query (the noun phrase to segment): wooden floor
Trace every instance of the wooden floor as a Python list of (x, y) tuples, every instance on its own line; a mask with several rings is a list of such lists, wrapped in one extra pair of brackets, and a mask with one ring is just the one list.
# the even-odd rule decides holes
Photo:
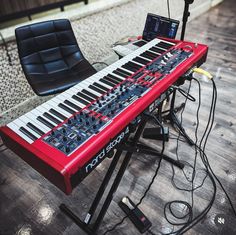
[[(85, 234), (63, 214), (57, 208), (62, 201), (68, 205), (83, 218), (89, 205), (95, 194), (96, 189), (101, 181), (110, 159), (105, 162), (76, 188), (71, 196), (66, 196), (21, 160), (12, 152), (4, 147), (0, 148), (1, 153), (0, 170), (0, 235), (10, 235), (15, 234), (20, 235), (39, 234), (52, 235), (63, 234), (68, 235)], [(208, 59), (203, 66), (214, 74), (218, 90), (218, 98), (216, 110), (216, 117), (212, 132), (210, 136), (206, 151), (213, 169), (225, 187), (236, 207), (236, 115), (236, 101), (235, 97), (236, 87), (235, 77), (236, 73), (236, 9), (234, 0), (225, 0), (222, 4), (196, 19), (188, 25), (186, 39), (208, 44), (210, 48)], [(138, 202), (151, 179), (158, 162), (154, 157), (138, 154), (133, 156), (132, 161), (116, 194), (98, 234), (102, 234), (108, 228), (119, 221), (124, 215), (116, 204), (124, 195), (129, 195), (134, 202)], [(168, 224), (163, 215), (164, 206), (167, 202), (175, 200), (183, 200), (191, 203), (191, 193), (176, 190), (171, 183), (172, 170), (171, 165), (163, 161), (157, 178), (150, 191), (140, 207), (153, 223), (152, 230), (155, 234), (167, 233), (179, 228)], [(199, 234), (236, 234), (235, 219), (226, 197), (217, 184), (216, 199), (211, 210), (203, 220), (187, 233), (192, 235)], [(195, 191), (193, 211), (195, 217), (203, 210), (212, 196), (213, 190), (211, 181), (207, 178), (203, 187)], [(201, 81), (202, 101), (200, 112), (200, 136), (206, 124), (210, 107), (212, 87), (211, 82)], [(196, 113), (197, 103), (188, 102), (184, 116), (184, 125), (190, 136), (194, 138), (194, 131), (196, 127)], [(193, 164), (194, 158), (194, 150), (186, 144), (181, 142), (178, 150), (179, 158)], [(130, 221), (126, 220), (121, 226), (110, 234), (122, 235), (134, 235), (139, 234)], [(182, 172), (175, 168), (176, 174), (174, 180), (179, 187), (191, 187), (184, 177)], [(165, 153), (176, 159), (176, 139), (171, 139), (166, 145)], [(195, 185), (199, 184), (204, 176), (203, 166), (198, 156), (197, 161), (197, 173)], [(197, 97), (198, 91), (197, 85), (193, 82), (191, 93)], [(162, 143), (153, 141), (148, 143), (159, 150)], [(187, 175), (191, 175), (191, 167), (185, 167), (184, 171)], [(185, 210), (181, 205), (176, 205), (176, 210)], [(176, 133), (172, 128), (170, 131), (173, 138)], [(184, 98), (180, 97), (177, 102), (182, 102)], [(217, 222), (218, 217), (224, 218)]]

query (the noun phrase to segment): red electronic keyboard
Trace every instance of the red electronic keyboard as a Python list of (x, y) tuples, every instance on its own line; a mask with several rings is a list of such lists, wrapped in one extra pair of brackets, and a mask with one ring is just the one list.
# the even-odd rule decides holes
[(184, 74), (194, 66), (200, 66), (206, 59), (208, 47), (205, 45), (174, 40), (154, 39), (130, 54), (92, 76), (46, 102), (0, 129), (0, 133), (5, 144), (24, 160), (59, 188), (67, 194), (71, 193), (73, 188), (77, 185), (108, 155), (110, 151), (118, 145), (130, 132), (129, 125), (137, 119), (146, 109), (154, 110), (161, 96)]

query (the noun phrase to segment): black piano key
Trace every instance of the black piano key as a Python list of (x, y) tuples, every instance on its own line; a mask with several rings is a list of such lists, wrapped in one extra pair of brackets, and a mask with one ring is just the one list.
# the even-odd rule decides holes
[(98, 88), (93, 85), (89, 85), (89, 88), (101, 94), (102, 94), (106, 93), (102, 90)]
[(125, 64), (120, 67), (122, 67), (128, 70), (135, 72), (137, 71), (137, 69), (130, 66), (126, 64)]
[(143, 67), (143, 66), (137, 64), (131, 61), (128, 62), (129, 65), (139, 69)]
[(153, 47), (148, 50), (150, 50), (156, 52), (160, 54), (162, 54), (166, 51), (159, 48)]
[(105, 76), (104, 79), (108, 80), (110, 82), (115, 84), (116, 85), (120, 83), (120, 82), (107, 76)]
[(18, 129), (28, 137), (34, 141), (37, 140), (37, 137), (35, 136), (26, 129), (23, 127), (21, 127)]
[(152, 56), (156, 58), (160, 55), (158, 55), (150, 51), (146, 51), (147, 54)]
[(79, 96), (84, 99), (90, 102), (94, 101), (95, 99), (88, 96), (80, 92), (79, 93), (78, 91), (77, 96)]
[(107, 80), (103, 78), (99, 80), (105, 84), (110, 85), (108, 86), (114, 87), (115, 85), (115, 84), (110, 82)]
[(143, 53), (138, 56), (141, 56), (148, 59), (152, 59), (148, 54), (147, 56), (146, 52)]
[(117, 84), (121, 83), (123, 80), (114, 76), (111, 76), (107, 75), (103, 78), (109, 79)]
[(156, 58), (156, 56), (151, 55), (146, 52), (143, 53), (139, 55), (141, 56), (148, 59), (152, 60)]
[(156, 44), (157, 47), (162, 47), (160, 48), (168, 49), (172, 47), (173, 45), (163, 42), (158, 42), (160, 43)]
[(59, 107), (72, 114), (76, 113), (75, 112), (75, 111), (71, 109), (62, 103), (61, 103), (57, 105), (59, 106)]
[[(83, 108), (81, 107), (80, 107), (76, 104), (75, 104), (72, 102), (68, 100), (65, 100), (64, 103), (73, 108), (77, 110), (78, 111), (79, 111)], [(87, 102), (83, 104), (87, 105), (89, 103)], [(82, 103), (81, 100), (80, 102)]]
[(56, 126), (52, 124), (45, 119), (40, 116), (39, 115), (36, 119), (41, 122), (48, 127), (52, 129), (53, 128)]
[(62, 122), (48, 113), (46, 112), (42, 114), (44, 115), (42, 116), (44, 116), (56, 124), (60, 124)]
[(126, 74), (128, 76), (132, 75), (132, 73), (127, 71), (120, 68), (117, 68), (116, 70), (123, 73), (124, 74)]
[(134, 65), (130, 62), (128, 62), (127, 65), (134, 68), (135, 70), (136, 68), (136, 71), (140, 69), (139, 67)]
[(109, 89), (110, 91), (110, 89), (102, 85), (97, 83), (96, 81), (94, 84), (94, 85), (103, 90), (107, 92)]
[(31, 123), (29, 122), (25, 125), (37, 133), (41, 136), (45, 134), (45, 132), (44, 132), (34, 125)]
[(49, 112), (50, 112), (59, 118), (63, 120), (66, 120), (68, 118), (65, 116), (53, 109), (50, 109)]
[(144, 65), (148, 64), (150, 61), (144, 59), (139, 57), (137, 57), (132, 60), (140, 63)]
[(88, 96), (95, 98), (93, 99), (98, 99), (96, 98), (100, 97), (84, 89), (80, 92), (82, 92), (87, 95), (90, 95)]
[[(78, 101), (83, 104), (87, 106), (89, 104), (91, 103), (87, 101), (78, 96), (77, 96), (78, 97)], [(74, 107), (78, 106), (78, 108), (76, 108), (79, 111), (83, 108), (76, 104), (76, 105), (74, 104), (75, 106)], [(69, 104), (70, 101), (68, 103)], [(71, 107), (72, 107), (72, 106)], [(78, 109), (79, 108), (79, 109)]]
[(114, 71), (113, 72), (113, 73), (125, 78), (128, 76), (116, 70)]
[(133, 43), (133, 45), (135, 45), (139, 47), (144, 46), (147, 42), (148, 41), (140, 40), (138, 41)]
[(123, 80), (119, 78), (118, 77), (111, 74), (107, 74), (106, 77), (110, 77), (110, 78), (119, 82), (122, 82)]

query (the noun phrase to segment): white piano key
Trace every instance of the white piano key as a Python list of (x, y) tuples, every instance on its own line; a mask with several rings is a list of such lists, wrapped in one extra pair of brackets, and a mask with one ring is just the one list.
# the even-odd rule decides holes
[[(38, 139), (38, 138), (42, 137), (40, 135), (28, 127), (27, 127), (25, 122), (18, 118), (19, 119), (17, 119), (12, 123), (16, 124), (19, 128), (19, 130), (21, 133), (20, 128), (21, 127), (23, 127), (34, 136)], [(24, 134), (23, 131), (22, 133)]]
[(37, 108), (33, 110), (33, 114), (37, 116), (37, 117), (40, 116), (50, 123), (54, 126), (56, 126), (56, 124), (49, 119), (44, 116), (43, 115), (44, 111), (45, 113), (44, 109), (38, 108), (37, 106)]
[[(31, 121), (27, 119), (22, 118), (24, 119), (21, 118), (23, 117), (19, 117), (17, 120), (22, 122), (23, 124), (24, 122), (24, 126), (22, 125), (25, 129), (29, 130), (33, 135), (39, 138), (42, 136), (38, 133), (34, 131), (34, 130), (27, 126), (27, 125), (29, 122), (34, 125), (38, 128), (41, 129)], [(40, 130), (44, 132), (42, 129)]]
[[(44, 105), (44, 106), (47, 110), (48, 113), (54, 117), (61, 121), (65, 121), (60, 117), (58, 116), (51, 112), (50, 113), (50, 109), (52, 109), (52, 107), (47, 104)], [(53, 109), (56, 111), (56, 110), (54, 107)], [(64, 114), (64, 116), (65, 116), (65, 115)]]
[(148, 50), (146, 51), (149, 52), (153, 54), (156, 54), (157, 58), (158, 57), (162, 54), (154, 51)]
[(71, 114), (58, 106), (59, 103), (61, 103), (61, 100), (51, 100), (48, 102), (46, 102), (49, 106), (65, 116), (66, 117), (68, 118), (71, 117)]
[(15, 123), (11, 122), (12, 123), (7, 124), (7, 126), (21, 137), (30, 144), (32, 144), (34, 141), (27, 136), (19, 130), (20, 126), (19, 128)]
[(65, 100), (67, 100), (73, 103), (78, 106), (82, 109), (82, 108), (86, 107), (86, 105), (72, 98), (73, 95), (69, 94), (66, 93), (68, 92), (64, 92), (62, 95), (63, 98), (64, 96)]
[[(61, 103), (73, 111), (74, 111), (74, 113), (78, 112), (79, 111), (74, 108), (64, 103), (65, 99), (66, 101), (65, 97), (61, 96), (63, 95), (61, 93), (59, 97), (58, 95), (58, 99), (62, 101), (59, 103)], [(73, 115), (72, 113), (71, 115)]]
[(50, 131), (51, 129), (40, 122), (36, 119), (38, 117), (36, 116), (31, 113), (28, 113), (24, 115), (25, 116), (21, 118), (27, 118), (27, 122), (28, 121), (30, 122), (40, 129), (46, 133)]
[[(112, 86), (107, 84), (102, 81), (96, 80), (94, 80), (94, 84), (95, 82), (109, 89), (113, 88), (115, 85), (115, 84)], [(109, 81), (108, 80), (108, 82), (109, 82)]]

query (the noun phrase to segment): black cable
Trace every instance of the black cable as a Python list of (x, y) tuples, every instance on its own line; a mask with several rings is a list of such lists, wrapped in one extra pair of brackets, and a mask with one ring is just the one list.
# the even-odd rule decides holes
[(158, 118), (153, 115), (149, 114), (150, 113), (145, 113), (145, 115), (154, 119), (161, 128), (162, 130), (163, 139), (162, 144), (162, 149), (160, 155), (161, 157), (158, 163), (158, 165), (152, 178), (148, 186), (143, 195), (140, 199), (139, 201), (129, 213), (128, 215), (124, 216), (121, 220), (121, 221), (117, 223), (111, 228), (105, 231), (103, 234), (104, 235), (113, 231), (124, 222), (127, 217), (128, 219), (129, 214), (138, 207), (142, 202), (146, 196), (155, 180), (157, 175), (159, 171), (160, 166), (162, 159), (163, 154), (165, 149), (165, 143), (164, 128), (163, 126), (158, 119)]
[(197, 101), (196, 100), (195, 98), (184, 90), (179, 87), (177, 89), (180, 93), (182, 95), (189, 100), (193, 102)]
[[(197, 110), (197, 124), (195, 130), (195, 156), (193, 169), (192, 180), (191, 179), (192, 187), (191, 193), (192, 203), (192, 208), (194, 200), (193, 197), (193, 192), (194, 188), (193, 185), (195, 176), (195, 172), (197, 155), (197, 145), (198, 139), (197, 135), (199, 123), (199, 111), (201, 103), (201, 89), (199, 81), (196, 80), (198, 84), (199, 88), (199, 104)], [(184, 226), (179, 230), (178, 229), (178, 233), (180, 233), (185, 230), (190, 226), (191, 228), (191, 224), (195, 224), (195, 221), (197, 221), (202, 218), (210, 208), (212, 205), (214, 201), (216, 190), (214, 190), (213, 196), (211, 201), (202, 213), (200, 214), (191, 221), (191, 223), (187, 224)], [(203, 179), (204, 181), (202, 182), (203, 184), (206, 178), (209, 174), (206, 166), (207, 173), (204, 179)], [(208, 122), (209, 124), (211, 120), (211, 116), (210, 114), (209, 116)], [(213, 103), (211, 105), (210, 113), (211, 115), (212, 111)], [(214, 179), (213, 181), (212, 179), (213, 187), (215, 184)], [(214, 102), (214, 96), (213, 94), (212, 101), (213, 102)]]
[[(214, 179), (214, 177), (221, 187), (229, 201), (231, 207), (235, 215), (236, 215), (234, 207), (230, 198), (227, 193), (222, 184), (213, 171), (210, 165), (206, 154), (205, 153), (205, 149), (209, 135), (212, 129), (214, 121), (215, 111), (217, 96), (217, 91), (216, 86), (214, 81), (212, 79), (213, 87), (213, 93), (212, 104), (210, 113), (207, 125), (204, 133), (200, 142), (202, 146), (202, 144), (205, 137), (205, 141), (203, 145), (203, 149), (201, 149), (201, 146), (197, 146), (197, 147), (201, 154), (200, 155), (202, 159), (202, 161), (206, 167), (208, 171), (210, 177), (212, 181), (213, 183), (214, 181), (214, 192), (216, 189), (216, 185)], [(203, 217), (209, 211), (210, 207), (209, 207), (197, 218), (195, 218), (195, 220), (189, 227), (182, 230), (180, 234), (182, 234), (193, 227), (196, 223), (200, 221)], [(212, 199), (212, 201), (215, 196), (214, 194)]]
[[(208, 167), (209, 169), (208, 165), (203, 157), (203, 155), (206, 156), (204, 151), (205, 149), (202, 150), (201, 147), (202, 146), (198, 147), (197, 142), (197, 133), (195, 132), (196, 141), (195, 144), (195, 152), (197, 152), (197, 150), (200, 150), (201, 154), (200, 154), (202, 161), (206, 168), (207, 172), (210, 177), (210, 178), (212, 181), (214, 189), (214, 191), (212, 199), (208, 205), (202, 213), (201, 213), (196, 217), (194, 219), (189, 225), (184, 228), (184, 227), (180, 230), (179, 231), (181, 235), (191, 228), (203, 218), (210, 209), (214, 201), (216, 192), (216, 185), (214, 179), (210, 173)], [(211, 128), (209, 129), (208, 127), (213, 125), (214, 119), (212, 119), (212, 114), (213, 116), (215, 111), (214, 109), (216, 100), (215, 99), (215, 92), (213, 91), (212, 101), (211, 105), (210, 112), (206, 128), (201, 140), (200, 142), (201, 144), (203, 140), (208, 129), (208, 134), (211, 130)], [(207, 141), (209, 134), (206, 136), (205, 141)], [(200, 83), (196, 80), (198, 83), (200, 87)], [(198, 114), (197, 117), (198, 119)], [(199, 119), (198, 122), (199, 124)], [(199, 109), (198, 110), (199, 112)]]
[[(203, 158), (202, 160), (206, 168), (206, 174), (202, 182), (198, 187), (194, 188), (193, 185), (195, 174), (196, 163), (197, 151), (197, 147), (195, 147), (195, 156), (193, 169), (192, 180), (190, 181), (192, 184), (192, 189), (187, 191), (190, 191), (192, 196), (192, 206), (191, 206), (186, 202), (181, 201), (182, 204), (187, 203), (189, 212), (184, 216), (188, 216), (188, 220), (186, 222), (180, 223), (172, 223), (168, 218), (166, 214), (166, 208), (170, 206), (172, 202), (168, 203), (165, 206), (164, 214), (166, 219), (170, 224), (175, 225), (183, 225), (183, 227), (173, 232), (167, 234), (183, 234), (183, 230), (185, 232), (188, 230), (203, 218), (210, 209), (214, 201), (216, 193), (216, 186), (213, 178), (210, 174), (210, 178), (212, 182), (214, 189), (213, 195), (211, 200), (207, 207), (205, 208), (203, 212), (193, 219), (192, 220), (193, 214), (192, 215), (193, 201), (193, 191), (203, 185), (206, 178), (209, 174), (207, 166)], [(199, 112), (201, 101), (200, 96), (201, 98), (200, 89), (200, 83), (198, 83), (199, 87), (199, 103), (197, 111), (197, 125), (195, 131), (195, 138), (196, 138), (195, 142), (195, 146), (197, 146), (197, 140), (198, 142), (197, 134), (199, 123)], [(210, 123), (212, 115), (209, 115), (208, 123)], [(175, 214), (170, 209), (171, 214), (176, 218), (177, 218)], [(214, 106), (212, 104), (210, 113), (211, 114)], [(182, 123), (182, 117), (183, 111), (181, 114), (181, 125)], [(212, 99), (214, 102), (214, 95)], [(150, 233), (154, 235), (153, 231)], [(180, 136), (180, 132), (179, 134), (178, 138)]]
[[(197, 81), (198, 87), (198, 105), (196, 115), (197, 120), (196, 124), (195, 133), (195, 146), (197, 145), (198, 141), (198, 130), (200, 121), (199, 120), (199, 113), (201, 105), (201, 86), (199, 81), (195, 79), (196, 83)], [(195, 148), (195, 152), (194, 161), (192, 177), (192, 189), (191, 193), (192, 205), (192, 209), (194, 206), (194, 193), (193, 195), (194, 189), (194, 182), (196, 171), (196, 167), (198, 152), (196, 146)], [(206, 176), (204, 180), (207, 178), (207, 173)]]
[[(182, 126), (183, 118), (183, 113), (185, 109), (188, 99), (188, 96), (189, 95), (185, 96), (184, 104), (183, 108), (180, 113), (180, 126)], [(179, 141), (181, 134), (181, 130), (179, 129), (178, 135), (176, 143), (176, 151), (175, 151), (178, 162), (179, 160), (178, 150), (179, 148)], [(192, 80), (190, 80), (187, 92), (188, 95), (190, 92), (190, 91), (192, 84)], [(190, 182), (192, 181), (189, 181), (183, 169), (182, 171), (186, 179)], [(178, 127), (176, 126), (174, 127), (178, 129)]]
[[(193, 213), (194, 197), (193, 192), (197, 189), (203, 186), (204, 183), (207, 177), (207, 173), (205, 176), (202, 182), (199, 186), (195, 187), (194, 186), (194, 179), (196, 175), (196, 165), (197, 153), (195, 149), (195, 154), (194, 163), (193, 167), (190, 163), (184, 165), (189, 165), (193, 170), (191, 180), (189, 180), (184, 172), (184, 170), (182, 171), (185, 177), (191, 184), (191, 189), (181, 188), (176, 185), (174, 181), (175, 172), (174, 169), (173, 165), (172, 167), (172, 172), (173, 172), (171, 181), (173, 186), (182, 191), (192, 192), (191, 193), (191, 197), (192, 203), (190, 204), (182, 200), (180, 204), (184, 204), (188, 207), (189, 213), (185, 215), (188, 216), (188, 220), (184, 222), (180, 223), (181, 222), (177, 223), (170, 222), (166, 213), (166, 207), (172, 203), (172, 202), (166, 203), (164, 211), (164, 215), (166, 219), (171, 225), (175, 225), (179, 226), (183, 225), (183, 227), (173, 232), (167, 234), (177, 233), (181, 231), (181, 229), (185, 228), (186, 227), (192, 222), (193, 218)], [(200, 83), (199, 85), (199, 99), (197, 113), (197, 124), (195, 130), (195, 138), (196, 136), (195, 144), (197, 144), (197, 134), (199, 123), (199, 108), (200, 110), (201, 101), (200, 96), (201, 98), (200, 89)], [(195, 98), (190, 95), (191, 81), (190, 82), (189, 88), (187, 94), (185, 91), (181, 89), (182, 93), (181, 94), (185, 96), (185, 106), (187, 101), (188, 100), (195, 101)], [(182, 124), (184, 108), (181, 113), (181, 118), (180, 122), (182, 126)], [(176, 215), (171, 212), (173, 211), (170, 211), (172, 216), (176, 219)], [(180, 131), (177, 139), (177, 143), (178, 143), (180, 136)], [(175, 152), (178, 153), (178, 147)], [(193, 97), (190, 100), (189, 97)]]
[[(192, 220), (192, 206), (188, 203), (184, 201), (178, 200), (174, 200), (176, 201), (172, 201), (165, 204), (164, 211), (165, 215), (167, 214), (167, 208), (172, 216), (173, 214), (173, 217), (178, 219), (180, 220), (184, 219), (188, 217), (187, 221), (185, 222), (174, 222), (167, 218), (169, 217), (165, 216), (166, 220), (171, 224), (171, 225), (176, 226), (184, 225)], [(171, 206), (176, 203), (181, 204), (186, 206), (188, 210), (188, 212), (182, 216), (180, 216), (176, 215)]]
[[(206, 176), (209, 176), (213, 186), (213, 194), (211, 200), (204, 210), (197, 216), (191, 221), (190, 220), (180, 229), (174, 232), (168, 233), (169, 234), (183, 234), (185, 233), (200, 221), (208, 212), (212, 206), (214, 202), (216, 194), (216, 184), (214, 178), (215, 178), (220, 185), (222, 189), (226, 195), (234, 212), (235, 216), (236, 215), (235, 210), (231, 201), (227, 193), (222, 184), (214, 173), (209, 163), (207, 156), (205, 152), (205, 149), (209, 135), (212, 129), (214, 121), (216, 102), (217, 98), (217, 94), (216, 87), (214, 81), (212, 81), (213, 83), (213, 93), (211, 106), (207, 124), (203, 135), (200, 142), (201, 146), (197, 146), (197, 132), (198, 126), (196, 127), (195, 132), (195, 137), (196, 139), (194, 147), (195, 149), (195, 156), (197, 156), (197, 151), (199, 151), (202, 162), (204, 165), (206, 169)], [(151, 231), (149, 231), (150, 234), (154, 235), (156, 234)], [(198, 113), (197, 115), (197, 122), (199, 125)], [(166, 218), (170, 223), (170, 224), (174, 224), (173, 223)], [(207, 177), (205, 177), (202, 183), (203, 184), (206, 178)], [(197, 114), (199, 111), (199, 106), (198, 109)], [(203, 149), (200, 147), (203, 146)], [(173, 212), (172, 215), (174, 215)], [(205, 142), (204, 140), (205, 137)]]
[[(218, 183), (225, 194), (229, 202), (235, 216), (236, 216), (236, 211), (230, 198), (223, 185), (219, 179), (215, 174), (212, 169), (209, 163), (208, 159), (206, 159), (208, 165), (211, 172)], [(212, 78), (213, 89), (215, 92), (215, 98), (214, 109), (213, 107), (214, 111), (212, 117), (212, 118), (214, 121), (215, 111), (217, 96), (217, 89), (214, 81)], [(209, 138), (210, 131), (206, 134), (206, 140), (203, 146), (203, 151), (204, 153), (206, 146), (208, 136)], [(211, 130), (213, 126), (213, 122), (212, 122), (209, 128)]]

